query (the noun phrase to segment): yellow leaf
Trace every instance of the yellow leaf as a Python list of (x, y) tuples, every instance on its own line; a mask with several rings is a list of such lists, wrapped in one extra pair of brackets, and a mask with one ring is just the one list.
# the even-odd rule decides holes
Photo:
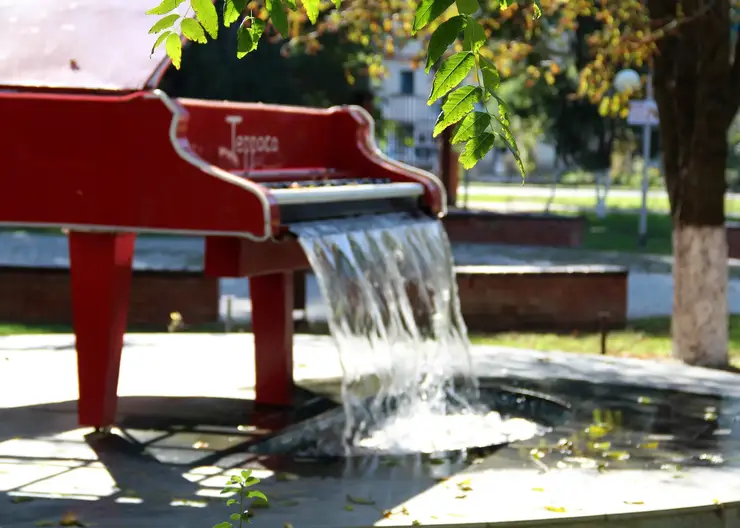
[(67, 512), (69, 513), (64, 514), (60, 520), (59, 523), (60, 526), (69, 526), (84, 527), (85, 525), (77, 518), (76, 514), (71, 512)]

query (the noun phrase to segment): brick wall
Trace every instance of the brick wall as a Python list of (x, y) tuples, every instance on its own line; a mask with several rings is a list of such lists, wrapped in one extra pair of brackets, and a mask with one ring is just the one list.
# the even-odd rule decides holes
[[(512, 266), (491, 267), (481, 266), (458, 267), (457, 277), (462, 313), (471, 332), (489, 333), (501, 331), (521, 331), (525, 330), (546, 331), (598, 330), (602, 324), (609, 328), (622, 328), (626, 325), (627, 305), (627, 271), (622, 268), (582, 266), (577, 267), (527, 268)], [(608, 314), (608, 319), (602, 322), (600, 316)]]
[(578, 216), (564, 216), (541, 214), (513, 214), (482, 211), (450, 210), (447, 216), (442, 220), (452, 243), (479, 243), (563, 247), (579, 247), (582, 243), (586, 225), (585, 217)]
[[(203, 276), (201, 272), (135, 271), (133, 275), (129, 324), (144, 327), (159, 327), (165, 329), (170, 320), (170, 313), (176, 311), (182, 314), (186, 324), (193, 325), (217, 322), (219, 318), (219, 286), (218, 279)], [(69, 273), (68, 269), (44, 268), (0, 267), (0, 321), (30, 324), (42, 323), (51, 324), (71, 324), (72, 320)]]
[[(627, 273), (624, 269), (599, 267), (541, 268), (465, 266), (458, 268), (457, 279), (463, 315), (471, 331), (484, 333), (521, 330), (546, 330), (565, 331), (598, 329), (602, 323), (600, 316), (608, 313), (607, 327), (622, 328), (626, 322), (627, 300)], [(219, 317), (219, 292), (218, 279), (206, 277), (197, 272), (170, 272), (136, 271), (133, 277), (129, 325), (165, 329), (172, 311), (179, 311), (188, 325), (196, 325), (217, 322)], [(68, 269), (0, 267), (0, 322), (70, 324), (72, 320)]]

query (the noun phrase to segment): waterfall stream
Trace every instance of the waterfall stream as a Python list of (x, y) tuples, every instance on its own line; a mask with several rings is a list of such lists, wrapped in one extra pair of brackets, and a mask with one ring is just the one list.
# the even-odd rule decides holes
[(460, 308), (450, 243), (440, 221), (408, 214), (388, 214), (300, 224), (293, 227), (312, 267), (329, 311), (328, 322), (343, 367), (342, 398), (345, 414), (345, 427), (341, 444), (345, 454), (376, 452), (399, 454), (461, 449), (473, 445), (490, 445), (506, 441), (508, 436), (505, 425), (499, 414), (479, 404), (478, 384), (472, 368), (470, 344)]

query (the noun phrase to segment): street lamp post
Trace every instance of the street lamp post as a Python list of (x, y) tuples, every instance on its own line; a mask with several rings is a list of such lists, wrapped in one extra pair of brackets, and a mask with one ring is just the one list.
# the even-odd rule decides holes
[[(648, 120), (643, 126), (643, 159), (641, 208), (640, 213), (638, 237), (638, 243), (639, 247), (644, 248), (647, 244), (647, 218), (648, 208), (647, 203), (649, 188), (649, 161), (651, 154), (652, 126), (652, 122)], [(647, 76), (646, 101), (653, 101), (653, 88), (652, 71)]]
[[(657, 114), (657, 108), (654, 100), (653, 91), (652, 71), (649, 71), (646, 82), (646, 97), (643, 101), (631, 101), (628, 121), (629, 125), (637, 125), (643, 127), (642, 149), (643, 163), (641, 183), (641, 204), (638, 231), (638, 246), (644, 248), (647, 243), (647, 217), (648, 209), (647, 202), (649, 190), (649, 161), (651, 153), (652, 129), (658, 125)], [(632, 91), (640, 87), (640, 77), (638, 73), (630, 69), (621, 70), (615, 77), (614, 82), (615, 89), (620, 92)]]

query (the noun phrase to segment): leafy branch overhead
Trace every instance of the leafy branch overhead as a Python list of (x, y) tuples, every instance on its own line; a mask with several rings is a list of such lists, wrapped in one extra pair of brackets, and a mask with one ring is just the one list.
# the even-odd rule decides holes
[[(435, 137), (454, 124), (453, 142), (466, 144), (460, 159), (465, 168), (471, 168), (492, 150), (497, 139), (503, 143), (513, 155), (523, 176), (524, 168), (516, 142), (511, 132), (506, 105), (497, 94), (501, 75), (495, 65), (480, 53), (488, 39), (486, 32), (475, 16), (482, 10), (478, 0), (419, 0), (410, 29), (412, 35), (432, 28), (428, 45), (425, 69), (428, 73), (435, 68), (432, 91), (427, 102), (430, 106), (443, 99), (441, 111), (434, 128)], [(224, 0), (220, 17), (212, 0), (162, 0), (160, 4), (146, 13), (159, 18), (148, 32), (158, 35), (151, 52), (163, 45), (175, 68), (181, 67), (183, 39), (198, 43), (218, 38), (220, 18), (226, 28), (239, 22), (236, 55), (241, 58), (256, 49), (268, 23), (284, 38), (291, 38), (293, 16), (305, 15), (312, 25), (324, 17), (322, 0), (265, 0), (259, 10), (249, 9), (258, 3), (245, 0)], [(448, 56), (448, 50), (457, 43), (461, 43), (461, 50)], [(332, 0), (332, 8), (341, 11), (343, 0)], [(499, 9), (506, 9), (512, 0), (498, 0)], [(539, 0), (534, 0), (534, 17), (540, 16)]]

